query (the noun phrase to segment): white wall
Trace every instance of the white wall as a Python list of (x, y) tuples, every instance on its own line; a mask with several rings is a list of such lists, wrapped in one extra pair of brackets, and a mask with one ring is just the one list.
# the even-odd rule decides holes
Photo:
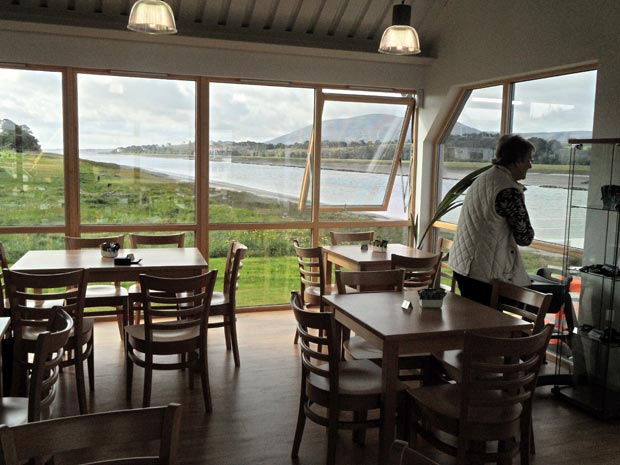
[[(420, 150), (423, 156), (418, 181), (419, 190), (417, 198), (426, 200), (430, 198), (433, 144), (461, 86), (593, 62), (599, 63), (594, 123), (594, 137), (620, 137), (620, 1), (611, 0), (447, 0), (439, 28), (442, 32), (439, 43), (431, 52), (438, 58), (427, 74), (424, 106), (420, 114)], [(428, 211), (429, 205), (424, 203), (420, 211)], [(421, 215), (422, 223), (429, 218)], [(423, 46), (425, 37), (420, 37)]]
[(126, 30), (114, 31), (6, 21), (0, 21), (0, 63), (18, 63), (67, 66), (125, 71), (193, 75), (278, 81), (407, 89), (423, 88), (427, 71), (433, 59), (419, 57), (393, 57), (374, 53), (352, 52), (277, 45), (269, 45), (175, 36), (156, 37), (130, 32)]

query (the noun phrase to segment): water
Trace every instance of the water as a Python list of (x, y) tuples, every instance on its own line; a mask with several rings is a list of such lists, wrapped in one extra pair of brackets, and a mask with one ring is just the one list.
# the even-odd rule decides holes
[[(304, 168), (211, 161), (210, 166), (211, 185), (255, 192), (264, 195), (298, 201), (302, 186)], [(567, 198), (566, 179), (567, 175), (545, 175), (546, 182), (554, 176), (553, 182), (547, 182), (543, 185), (529, 185), (525, 194), (530, 218), (538, 240), (560, 244), (564, 242)], [(321, 182), (322, 201), (324, 205), (361, 204), (369, 205), (382, 203), (388, 176), (380, 174), (330, 170), (323, 170)], [(140, 168), (146, 171), (163, 174), (185, 180), (194, 180), (194, 160), (136, 155), (85, 154), (80, 154), (80, 158), (100, 162), (115, 163), (123, 166)], [(381, 215), (391, 219), (401, 219), (406, 218), (403, 212), (402, 184), (397, 177), (388, 211)], [(583, 232), (585, 225), (585, 214), (580, 217), (573, 215), (571, 236), (578, 239), (572, 244), (578, 247), (582, 245)], [(456, 183), (456, 179), (443, 179), (443, 196)], [(456, 223), (459, 212), (459, 208), (445, 215), (443, 220)], [(587, 191), (577, 191), (573, 194), (585, 202)]]

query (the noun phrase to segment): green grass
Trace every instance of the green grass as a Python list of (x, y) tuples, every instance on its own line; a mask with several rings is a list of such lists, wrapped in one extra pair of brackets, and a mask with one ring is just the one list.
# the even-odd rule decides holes
[[(82, 223), (103, 224), (143, 224), (148, 217), (150, 224), (177, 222), (194, 224), (194, 182), (172, 182), (161, 176), (112, 164), (80, 161), (80, 195)], [(248, 255), (245, 260), (238, 291), (238, 305), (243, 306), (282, 304), (289, 302), (290, 290), (299, 289), (299, 275), (291, 239), (297, 237), (303, 245), (309, 243), (307, 230), (247, 230), (243, 231), (214, 231), (210, 233), (210, 249), (209, 266), (220, 270), (217, 289), (221, 290), (227, 242), (234, 238), (248, 246)], [(0, 203), (7, 214), (0, 216), (0, 225), (13, 226), (48, 226), (64, 224), (64, 190), (62, 157), (54, 154), (17, 154), (0, 150), (0, 178), (4, 186), (0, 193)], [(250, 222), (267, 223), (281, 221), (280, 212), (264, 199), (248, 193), (227, 191), (225, 200), (214, 194), (210, 202), (210, 223), (229, 223)], [(12, 263), (28, 250), (39, 249), (62, 249), (64, 245), (62, 233), (3, 235), (0, 239), (4, 244)], [(528, 250), (524, 254), (527, 270), (533, 272), (538, 268), (549, 264), (548, 256)], [(375, 235), (393, 242), (406, 242), (402, 228), (378, 228)], [(485, 163), (448, 162), (446, 166), (456, 169), (472, 169)], [(289, 220), (308, 220), (307, 213), (293, 210)], [(544, 169), (550, 172), (564, 172), (568, 167), (545, 165)], [(329, 243), (328, 231), (323, 231), (319, 243)]]

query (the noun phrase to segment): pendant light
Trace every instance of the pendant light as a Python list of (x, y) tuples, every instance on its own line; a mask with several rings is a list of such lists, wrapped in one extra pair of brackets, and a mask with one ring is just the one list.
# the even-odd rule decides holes
[(132, 7), (127, 28), (133, 31), (142, 33), (158, 35), (171, 34), (177, 33), (174, 15), (170, 6), (165, 2), (161, 0), (138, 0)]
[(404, 0), (401, 5), (394, 5), (393, 9), (392, 26), (388, 27), (383, 33), (378, 51), (385, 54), (400, 55), (414, 55), (421, 52), (418, 35), (415, 29), (410, 26), (411, 10), (411, 6), (404, 4)]

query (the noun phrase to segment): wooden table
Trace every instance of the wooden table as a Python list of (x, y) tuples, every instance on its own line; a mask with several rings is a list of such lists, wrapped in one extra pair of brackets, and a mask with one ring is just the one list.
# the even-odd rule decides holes
[[(333, 316), (340, 330), (344, 326), (383, 350), (382, 370), (383, 407), (381, 415), (379, 464), (387, 463), (389, 449), (395, 437), (395, 425), (399, 354), (422, 353), (463, 348), (465, 331), (482, 332), (486, 334), (505, 336), (531, 328), (531, 324), (450, 292), (445, 298), (441, 309), (422, 309), (419, 305), (416, 291), (390, 292), (335, 295), (324, 296), (324, 302), (333, 308)], [(412, 310), (404, 310), (401, 305), (405, 299), (410, 301), (413, 306)]]
[(362, 250), (360, 245), (346, 245), (322, 246), (324, 258), (326, 283), (331, 283), (332, 265), (334, 264), (353, 271), (361, 271), (384, 270), (391, 268), (391, 258), (392, 254), (414, 257), (424, 258), (432, 256), (436, 254), (400, 244), (388, 244), (387, 252), (374, 252), (370, 250)]
[(61, 272), (81, 268), (87, 269), (89, 282), (104, 282), (137, 281), (140, 274), (151, 274), (164, 277), (183, 277), (199, 274), (208, 268), (208, 264), (197, 248), (141, 248), (137, 249), (121, 249), (118, 256), (123, 257), (132, 252), (136, 260), (141, 259), (141, 263), (127, 266), (114, 264), (114, 258), (103, 258), (98, 249), (64, 250), (37, 250), (29, 251), (12, 266), (11, 270), (17, 271), (40, 272)]
[(154, 274), (167, 277), (181, 277), (194, 275), (209, 267), (198, 248), (140, 248), (138, 249), (121, 249), (118, 257), (123, 257), (132, 252), (136, 260), (142, 259), (140, 263), (128, 266), (114, 265), (114, 259), (101, 257), (99, 249), (65, 250), (37, 250), (29, 251), (12, 266), (10, 270), (34, 272), (40, 271), (47, 272), (60, 272), (80, 268), (89, 270), (89, 282), (118, 281), (137, 281), (140, 274)]

